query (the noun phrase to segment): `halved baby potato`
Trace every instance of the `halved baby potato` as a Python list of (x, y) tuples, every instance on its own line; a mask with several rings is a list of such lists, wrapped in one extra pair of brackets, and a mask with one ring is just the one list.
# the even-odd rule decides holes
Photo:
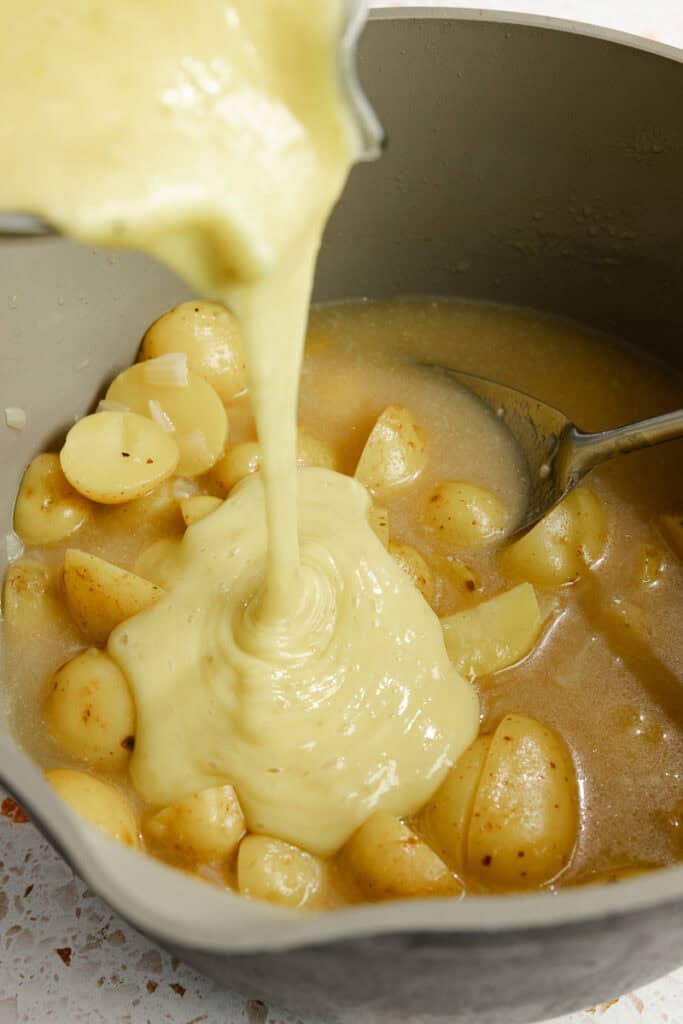
[(222, 455), (228, 434), (228, 421), (225, 409), (215, 390), (201, 377), (189, 372), (185, 383), (158, 383), (159, 378), (153, 373), (154, 360), (133, 365), (117, 376), (107, 391), (106, 399), (122, 403), (135, 413), (145, 417), (163, 415), (173, 428), (171, 433), (158, 429), (170, 439), (174, 439), (179, 451), (178, 475), (191, 477), (208, 471)]
[(381, 506), (371, 505), (367, 515), (369, 524), (371, 528), (386, 549), (388, 548), (390, 539), (389, 514), (387, 509)]
[(340, 852), (340, 864), (367, 899), (376, 901), (414, 897), (418, 898), (461, 895), (462, 887), (438, 855), (411, 829), (398, 818), (382, 810), (373, 813), (355, 833)]
[(372, 492), (404, 485), (414, 480), (423, 470), (427, 460), (426, 442), (423, 432), (411, 410), (403, 406), (391, 405), (384, 409), (372, 429), (363, 449), (354, 476)]
[(523, 578), (540, 587), (562, 586), (574, 582), (603, 556), (607, 539), (607, 525), (603, 506), (599, 497), (587, 487), (578, 487), (524, 536), (507, 547), (499, 554), (499, 564), (504, 573), (515, 578)]
[(540, 634), (543, 618), (534, 589), (529, 583), (523, 583), (484, 601), (475, 606), (455, 613), (441, 620), (447, 651), (457, 670), (469, 678), (490, 674), (512, 665), (527, 655), (535, 644)]
[(65, 554), (64, 571), (64, 587), (67, 605), (74, 620), (81, 630), (93, 643), (104, 643), (113, 629), (123, 621), (156, 603), (165, 594), (162, 589), (145, 579), (94, 555), (75, 549), (68, 549)]
[(150, 419), (132, 412), (102, 412), (87, 416), (77, 422), (69, 431), (59, 457), (64, 474), (72, 486), (81, 494), (94, 501), (105, 504), (118, 504), (140, 498), (174, 473), (178, 463), (179, 451), (175, 440)]
[(148, 841), (180, 859), (192, 863), (206, 863), (228, 858), (238, 846), (246, 831), (244, 816), (234, 789), (230, 784), (205, 789), (189, 795), (166, 807), (149, 817), (144, 824), (144, 833)]
[(142, 361), (177, 352), (186, 353), (189, 371), (204, 378), (216, 391), (223, 401), (228, 401), (245, 391), (247, 384), (247, 375), (240, 330), (236, 317), (225, 307), (215, 302), (199, 301), (186, 301), (163, 315), (150, 326), (144, 336), (138, 358)]
[(2, 617), (13, 635), (37, 634), (61, 621), (64, 615), (52, 574), (46, 565), (36, 560), (23, 558), (9, 565), (4, 578), (2, 600)]
[(425, 509), (425, 525), (434, 533), (441, 543), (450, 547), (479, 547), (485, 545), (500, 536), (506, 524), (507, 514), (502, 503), (490, 490), (464, 481), (447, 480), (437, 485), (430, 494)]
[(135, 708), (126, 678), (111, 658), (103, 651), (91, 648), (76, 655), (55, 672), (48, 685), (44, 706), (44, 713), (49, 730), (63, 751), (70, 757), (104, 771), (117, 771), (125, 768), (134, 745), (135, 725)]
[(318, 858), (299, 848), (281, 840), (262, 835), (250, 834), (243, 839), (239, 847), (237, 863), (237, 882), (240, 893), (250, 897), (265, 900), (291, 908), (302, 908), (314, 904), (320, 895), (323, 880), (322, 865)]
[(21, 482), (14, 510), (14, 529), (21, 540), (27, 545), (43, 545), (56, 544), (73, 534), (90, 516), (92, 509), (90, 502), (73, 488), (65, 476), (60, 463), (60, 456), (54, 453), (41, 453), (29, 463)]
[(86, 772), (68, 769), (53, 769), (45, 772), (45, 779), (59, 796), (80, 815), (105, 833), (128, 846), (135, 848), (139, 846), (139, 829), (133, 810), (123, 793), (112, 785), (98, 779)]
[(578, 835), (579, 819), (576, 775), (571, 756), (564, 742), (555, 732), (534, 719), (521, 715), (512, 714), (504, 717), (491, 737), (480, 737), (458, 761), (423, 811), (421, 821), (426, 835), (449, 864), (485, 888), (504, 889), (535, 887), (551, 882), (566, 869), (571, 860)]
[(415, 547), (407, 543), (391, 540), (388, 545), (389, 553), (412, 582), (420, 591), (427, 602), (431, 604), (434, 600), (436, 588), (434, 575), (428, 563)]

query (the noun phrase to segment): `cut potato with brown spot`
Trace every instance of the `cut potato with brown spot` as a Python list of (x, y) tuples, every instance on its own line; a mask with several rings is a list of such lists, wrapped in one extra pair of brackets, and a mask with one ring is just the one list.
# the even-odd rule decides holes
[(575, 769), (565, 743), (555, 732), (534, 719), (511, 713), (503, 718), (493, 735), (474, 800), (468, 833), (466, 871), (486, 886), (506, 888), (536, 887), (554, 880), (570, 863), (578, 835), (578, 796)]
[(242, 479), (260, 469), (261, 459), (259, 446), (257, 442), (250, 441), (238, 444), (230, 448), (227, 452), (213, 467), (209, 476), (211, 481), (222, 496), (227, 497), (232, 488)]
[(607, 539), (607, 526), (602, 502), (593, 491), (585, 487), (578, 487), (524, 536), (500, 552), (499, 560), (502, 571), (511, 577), (525, 579), (540, 587), (562, 586), (574, 582), (603, 556)]
[(666, 540), (669, 544), (674, 552), (679, 558), (683, 559), (683, 515), (661, 515), (659, 518), (659, 525)]
[(59, 455), (52, 453), (41, 453), (29, 463), (21, 482), (14, 510), (14, 529), (21, 540), (27, 545), (46, 545), (58, 543), (73, 534), (89, 518), (92, 508), (90, 502), (69, 483), (61, 467)]
[(262, 835), (248, 835), (240, 844), (237, 863), (237, 879), (239, 891), (244, 895), (292, 908), (302, 908), (313, 905), (320, 896), (323, 878), (321, 861), (302, 849), (280, 840)]
[(134, 744), (135, 726), (135, 710), (127, 680), (119, 668), (105, 652), (92, 648), (78, 654), (67, 662), (53, 675), (48, 684), (44, 705), (44, 713), (49, 730), (65, 754), (77, 761), (82, 761), (103, 771), (118, 771), (126, 766)]
[(181, 514), (186, 526), (189, 526), (205, 517), (218, 508), (222, 503), (221, 499), (208, 495), (196, 495), (191, 497), (181, 500), (180, 505)]
[(21, 636), (42, 634), (46, 629), (58, 627), (64, 618), (64, 614), (52, 573), (46, 565), (36, 560), (23, 558), (13, 563), (8, 567), (4, 579), (2, 601), (2, 616), (8, 628)]
[(432, 491), (427, 501), (425, 512), (425, 524), (442, 544), (449, 547), (479, 547), (487, 544), (500, 536), (506, 524), (507, 514), (503, 505), (493, 493), (486, 489), (467, 482), (450, 480), (441, 482)]
[(413, 481), (423, 470), (427, 460), (426, 442), (422, 431), (410, 409), (402, 406), (394, 405), (387, 407), (378, 418), (366, 442), (356, 468), (355, 477), (372, 492), (405, 485)]
[(191, 372), (204, 378), (216, 391), (223, 401), (228, 401), (244, 391), (247, 385), (246, 367), (239, 325), (234, 314), (218, 303), (203, 301), (188, 301), (177, 306), (163, 315), (150, 326), (144, 336), (139, 355), (141, 361), (176, 352), (184, 352)]
[(112, 785), (100, 780), (85, 772), (68, 769), (54, 769), (45, 772), (45, 779), (59, 796), (75, 811), (102, 831), (126, 845), (134, 848), (139, 846), (139, 832), (135, 814), (123, 793)]
[(213, 388), (201, 377), (189, 372), (186, 385), (164, 385), (156, 383), (149, 370), (150, 363), (134, 364), (116, 377), (107, 391), (107, 399), (124, 403), (135, 413), (151, 417), (150, 402), (159, 403), (154, 409), (160, 409), (173, 425), (174, 432), (163, 435), (175, 440), (180, 453), (177, 469), (178, 475), (191, 477), (208, 471), (223, 453), (228, 434), (228, 420), (224, 406)]
[(413, 583), (420, 591), (427, 602), (431, 604), (434, 599), (436, 587), (433, 573), (428, 563), (416, 548), (408, 544), (391, 540), (388, 546), (388, 551), (397, 563)]
[(411, 829), (398, 818), (384, 811), (375, 811), (352, 836), (340, 853), (340, 864), (358, 886), (367, 899), (376, 901), (405, 898), (418, 898), (461, 895), (462, 887), (436, 853)]
[(386, 508), (373, 505), (368, 509), (368, 521), (371, 528), (386, 549), (388, 548), (390, 537), (389, 514)]
[(78, 421), (68, 433), (60, 455), (62, 469), (69, 482), (78, 492), (94, 501), (105, 504), (118, 504), (140, 498), (174, 473), (178, 462), (179, 452), (175, 440), (151, 420), (131, 412), (103, 412), (88, 416)]
[(146, 580), (94, 555), (75, 549), (68, 549), (65, 554), (64, 571), (64, 587), (67, 605), (74, 620), (83, 633), (94, 643), (103, 643), (118, 624), (156, 603), (165, 594), (162, 589)]
[(466, 846), (469, 827), (475, 798), (492, 738), (491, 736), (481, 736), (465, 751), (451, 769), (439, 788), (420, 812), (418, 825), (425, 838), (441, 858), (456, 871), (461, 873), (465, 870), (467, 853)]
[(135, 561), (134, 571), (137, 575), (164, 590), (171, 590), (178, 578), (177, 557), (181, 542), (180, 538), (161, 538), (145, 548)]
[(333, 470), (339, 470), (338, 460), (333, 448), (330, 444), (304, 428), (298, 428), (297, 437), (297, 465), (302, 468), (311, 467), (321, 467)]
[(441, 620), (447, 652), (458, 671), (469, 678), (485, 675), (505, 668), (519, 661), (532, 650), (540, 634), (543, 620), (535, 592), (530, 584), (524, 583), (484, 601), (472, 608), (465, 609)]
[(190, 863), (205, 863), (225, 859), (231, 855), (245, 834), (245, 819), (234, 789), (230, 784), (208, 788), (189, 795), (149, 817), (144, 825), (144, 835), (148, 841), (168, 854)]

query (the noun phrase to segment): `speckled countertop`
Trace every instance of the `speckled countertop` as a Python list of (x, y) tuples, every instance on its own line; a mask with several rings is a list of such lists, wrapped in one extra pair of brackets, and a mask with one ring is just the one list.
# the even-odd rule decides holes
[[(85, 887), (29, 823), (15, 818), (12, 801), (4, 801), (0, 818), (0, 1024), (167, 1024), (315, 1024), (254, 1000), (249, 1002), (217, 986), (155, 946), (125, 924)], [(683, 2), (679, 0), (536, 0), (495, 0), (486, 4), (462, 3), (458, 6), (532, 12), (612, 27), (683, 47)], [(671, 976), (610, 1003), (588, 1009), (547, 1024), (683, 1024), (683, 968)], [(438, 5), (439, 0), (403, 0), (405, 6)], [(390, 6), (389, 0), (377, 0), (372, 6)]]

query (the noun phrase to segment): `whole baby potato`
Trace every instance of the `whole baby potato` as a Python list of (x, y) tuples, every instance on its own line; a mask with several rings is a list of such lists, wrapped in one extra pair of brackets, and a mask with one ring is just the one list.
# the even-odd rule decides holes
[(299, 848), (283, 841), (268, 836), (251, 834), (244, 838), (239, 847), (237, 863), (237, 879), (239, 891), (244, 895), (292, 908), (301, 908), (313, 905), (320, 896), (322, 885), (322, 866), (318, 858)]
[(345, 871), (360, 889), (367, 899), (377, 901), (412, 897), (417, 898), (460, 895), (463, 889), (436, 853), (411, 829), (398, 818), (381, 810), (373, 813), (351, 838), (340, 853), (340, 861)]
[(245, 819), (234, 789), (230, 784), (205, 789), (185, 797), (159, 811), (147, 819), (144, 828), (145, 837), (152, 843), (182, 860), (194, 863), (206, 863), (227, 858), (237, 847), (245, 832)]
[(579, 822), (577, 781), (573, 762), (565, 743), (555, 732), (536, 720), (523, 715), (512, 714), (505, 716), (494, 732), (474, 800), (467, 841), (467, 872), (486, 885), (506, 888), (535, 887), (548, 883), (561, 874), (570, 862), (577, 839)]
[(175, 352), (185, 352), (190, 371), (205, 379), (216, 391), (223, 401), (229, 401), (247, 388), (247, 375), (240, 330), (236, 317), (226, 307), (214, 302), (194, 300), (182, 303), (164, 314), (149, 327), (143, 339), (139, 355), (141, 361)]
[(480, 547), (500, 536), (506, 524), (507, 514), (503, 504), (491, 491), (467, 482), (448, 480), (437, 485), (430, 494), (425, 509), (425, 524), (446, 547)]
[(88, 773), (69, 769), (55, 769), (45, 772), (45, 778), (57, 794), (75, 811), (102, 831), (126, 845), (135, 848), (139, 846), (139, 830), (135, 815), (128, 801), (122, 792), (112, 785), (96, 778)]
[(113, 629), (123, 621), (156, 603), (165, 594), (162, 589), (143, 578), (94, 555), (75, 549), (68, 549), (65, 554), (63, 579), (66, 602), (73, 619), (85, 635), (93, 642), (104, 643)]
[(426, 443), (423, 432), (411, 410), (403, 406), (394, 405), (386, 407), (375, 423), (365, 444), (356, 468), (355, 477), (372, 492), (404, 485), (411, 482), (422, 472), (427, 461)]
[(500, 553), (499, 564), (504, 573), (515, 578), (524, 579), (540, 587), (553, 587), (573, 583), (604, 554), (607, 538), (607, 526), (602, 502), (594, 492), (586, 487), (578, 487), (530, 531), (520, 539), (512, 543)]
[(28, 465), (21, 482), (14, 510), (14, 529), (21, 540), (28, 545), (43, 545), (56, 544), (73, 534), (91, 515), (92, 504), (73, 488), (65, 476), (60, 463), (59, 454), (43, 453), (34, 458)]
[(117, 771), (125, 768), (134, 744), (135, 724), (135, 709), (127, 681), (118, 667), (105, 652), (92, 648), (78, 654), (63, 665), (52, 677), (48, 685), (44, 706), (44, 714), (48, 728), (64, 752), (70, 757), (104, 771)]

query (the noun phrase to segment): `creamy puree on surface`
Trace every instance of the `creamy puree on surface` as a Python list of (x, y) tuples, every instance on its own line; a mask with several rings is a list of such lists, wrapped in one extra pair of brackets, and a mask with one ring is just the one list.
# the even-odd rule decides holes
[(220, 781), (235, 784), (250, 829), (285, 837), (323, 854), (339, 847), (376, 806), (407, 815), (422, 805), (478, 731), (479, 706), (474, 692), (449, 663), (437, 617), (376, 538), (367, 521), (368, 495), (357, 482), (325, 470), (295, 471), (297, 391), (314, 264), (325, 221), (359, 152), (359, 141), (339, 80), (336, 51), (344, 11), (340, 0), (207, 0), (203, 3), (75, 0), (63, 8), (45, 0), (6, 5), (1, 68), (3, 115), (0, 125), (0, 208), (37, 213), (66, 233), (96, 243), (141, 248), (168, 262), (198, 289), (223, 299), (240, 317), (247, 356), (250, 395), (262, 451), (262, 470), (207, 520), (190, 527), (177, 554), (177, 584), (159, 604), (115, 629), (107, 649), (127, 674), (135, 699), (138, 719), (131, 775), (143, 798), (159, 804)]

